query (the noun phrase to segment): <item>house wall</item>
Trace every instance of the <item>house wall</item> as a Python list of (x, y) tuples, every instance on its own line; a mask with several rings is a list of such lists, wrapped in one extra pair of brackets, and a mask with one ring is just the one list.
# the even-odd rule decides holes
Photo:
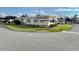
[(65, 18), (60, 19), (59, 17), (58, 19), (58, 23), (60, 24), (64, 24), (65, 22)]
[(37, 25), (38, 24), (40, 26), (47, 26), (48, 22), (47, 19), (37, 19), (38, 21)]
[[(24, 24), (33, 25), (44, 26), (46, 26), (48, 23), (48, 21), (41, 21), (43, 20), (47, 20), (45, 19), (38, 19), (30, 18), (30, 22), (27, 22), (27, 18), (22, 19), (24, 20), (24, 22), (23, 20)], [(34, 21), (37, 20), (37, 22)]]

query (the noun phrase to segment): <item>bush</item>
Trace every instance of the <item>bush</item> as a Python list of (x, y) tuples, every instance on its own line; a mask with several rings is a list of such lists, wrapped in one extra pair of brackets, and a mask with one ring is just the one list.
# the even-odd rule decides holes
[(13, 22), (17, 25), (20, 25), (21, 23), (21, 21), (17, 20), (16, 20)]
[(54, 24), (50, 25), (50, 27), (56, 27), (57, 25), (58, 24)]

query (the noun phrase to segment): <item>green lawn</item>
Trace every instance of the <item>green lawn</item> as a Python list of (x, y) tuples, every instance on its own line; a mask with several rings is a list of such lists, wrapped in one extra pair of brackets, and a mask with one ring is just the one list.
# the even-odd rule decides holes
[(73, 27), (72, 26), (71, 24), (66, 24), (62, 25), (59, 25), (48, 31), (53, 32), (59, 32), (65, 30), (69, 30)]
[(19, 25), (11, 24), (4, 24), (4, 28), (5, 27), (8, 29), (16, 31), (27, 32), (59, 32), (65, 30), (70, 30), (72, 27), (72, 25), (70, 24), (59, 25), (55, 27), (53, 27), (49, 29), (40, 27), (30, 26)]

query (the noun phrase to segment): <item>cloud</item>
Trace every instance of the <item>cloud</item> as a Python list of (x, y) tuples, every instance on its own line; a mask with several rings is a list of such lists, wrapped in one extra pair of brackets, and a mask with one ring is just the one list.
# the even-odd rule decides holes
[(35, 10), (34, 12), (37, 14), (45, 14), (47, 13), (43, 10)]
[(24, 14), (20, 13), (17, 13), (18, 16), (22, 16)]
[(36, 16), (36, 14), (34, 13), (31, 13), (26, 15), (30, 16)]
[(36, 10), (33, 12), (37, 13), (40, 11)]
[(0, 16), (3, 17), (7, 16), (7, 14), (3, 13), (1, 13)]
[(79, 8), (57, 8), (59, 9), (55, 9), (55, 11), (79, 11)]
[(44, 10), (40, 10), (40, 14), (46, 14)]
[[(15, 15), (14, 16), (18, 17), (22, 17), (21, 16), (26, 14), (23, 13), (18, 13)], [(36, 16), (36, 13), (27, 13), (28, 16)]]
[(18, 13), (14, 16), (19, 17), (23, 15), (23, 13)]

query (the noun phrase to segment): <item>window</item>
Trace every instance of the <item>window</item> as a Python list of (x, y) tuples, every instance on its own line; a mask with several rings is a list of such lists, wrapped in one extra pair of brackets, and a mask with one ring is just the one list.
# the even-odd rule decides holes
[(38, 22), (38, 20), (34, 20), (34, 22)]
[(41, 23), (42, 21), (42, 23), (47, 21), (45, 20), (40, 20)]
[(27, 22), (31, 22), (30, 19), (27, 19)]

